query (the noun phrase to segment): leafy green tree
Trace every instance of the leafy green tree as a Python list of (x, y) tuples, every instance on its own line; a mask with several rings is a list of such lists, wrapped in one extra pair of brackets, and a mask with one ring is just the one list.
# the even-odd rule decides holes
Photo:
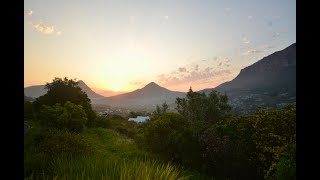
[(78, 132), (82, 131), (85, 127), (86, 121), (87, 123), (87, 118), (86, 114), (81, 105), (77, 105), (68, 101), (63, 105), (65, 106), (62, 106), (58, 103), (53, 106), (51, 106), (43, 105), (40, 115), (40, 122), (47, 127), (52, 127), (60, 129), (67, 129), (71, 131)]
[(200, 132), (206, 127), (230, 116), (231, 107), (228, 103), (228, 99), (227, 95), (220, 95), (219, 92), (215, 91), (210, 92), (208, 96), (204, 93), (193, 92), (191, 88), (187, 94), (186, 98), (177, 98), (176, 100), (177, 108), (176, 108), (179, 113), (185, 117), (186, 117), (189, 123), (194, 126), (194, 129), (198, 132)]
[(187, 126), (187, 122), (185, 118), (181, 115), (177, 113), (169, 112), (170, 113), (165, 113), (158, 118), (148, 122), (143, 130), (143, 134), (142, 141), (145, 147), (146, 147), (153, 152), (157, 153), (167, 160), (181, 163), (189, 166), (190, 167), (196, 168), (201, 165), (201, 155), (197, 139), (192, 136), (192, 132), (191, 128)]
[(92, 108), (90, 100), (85, 92), (83, 92), (76, 81), (65, 77), (64, 79), (58, 78), (53, 79), (52, 83), (47, 83), (45, 88), (48, 90), (46, 94), (37, 98), (35, 102), (34, 103), (36, 112), (40, 112), (42, 105), (52, 106), (56, 104), (57, 103), (61, 104), (65, 104), (68, 100), (72, 103), (77, 105), (81, 105), (86, 114), (87, 118), (88, 118), (87, 125), (91, 127), (93, 124), (96, 117), (96, 115)]
[(153, 113), (153, 114), (152, 118), (155, 119), (159, 118), (160, 116), (166, 113), (169, 107), (166, 102), (161, 105), (162, 106), (157, 105), (156, 108), (156, 109)]
[(260, 163), (258, 170), (258, 172), (266, 177), (271, 177), (275, 174), (277, 164), (280, 160), (285, 155), (288, 146), (296, 141), (296, 109), (294, 106), (288, 105), (284, 111), (277, 110), (269, 111), (260, 110), (253, 115), (255, 119), (253, 126), (255, 129), (254, 134), (251, 136), (256, 145), (256, 156)]

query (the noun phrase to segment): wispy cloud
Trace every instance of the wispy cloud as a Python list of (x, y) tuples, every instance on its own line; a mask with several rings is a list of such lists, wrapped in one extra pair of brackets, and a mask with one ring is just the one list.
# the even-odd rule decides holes
[(46, 34), (52, 34), (56, 31), (55, 30), (54, 26), (50, 26), (42, 23), (36, 23), (30, 22), (30, 26), (31, 24), (33, 28), (34, 28), (39, 32)]
[(242, 40), (243, 43), (245, 44), (249, 44), (250, 42), (250, 41), (247, 37), (243, 37)]
[(61, 35), (62, 32), (58, 30), (53, 26), (50, 26), (43, 23), (37, 23), (29, 22), (29, 23), (33, 28), (39, 32), (43, 33), (44, 34), (49, 34), (47, 35), (52, 34)]
[(270, 49), (274, 48), (274, 46), (266, 44), (264, 45), (263, 45), (260, 47), (264, 50)]
[(130, 84), (135, 86), (139, 86), (143, 84), (143, 82), (139, 81), (132, 81), (134, 82), (130, 82)]
[(31, 9), (29, 10), (28, 10), (27, 14), (30, 18), (33, 14), (33, 11)]
[(209, 64), (209, 66), (204, 64), (200, 65), (201, 64), (194, 63), (190, 65), (187, 65), (187, 67), (180, 67), (170, 73), (169, 73), (158, 75), (157, 80), (161, 85), (166, 86), (186, 86), (186, 87), (191, 84), (195, 85), (216, 82), (221, 81), (221, 78), (223, 78), (227, 76), (230, 76), (231, 72), (230, 70), (226, 69), (225, 68), (226, 67), (230, 66), (229, 61), (230, 63), (231, 58), (224, 58), (220, 60), (215, 61), (219, 64), (224, 67), (219, 67), (219, 69), (214, 68), (214, 67), (218, 67), (211, 63), (211, 67)]
[(259, 53), (262, 53), (264, 51), (260, 50), (249, 50), (245, 52), (241, 55), (244, 56), (248, 56), (255, 55)]
[(178, 68), (179, 72), (187, 72), (187, 69), (185, 67), (182, 67)]
[(228, 67), (232, 64), (230, 64), (231, 58), (226, 57), (222, 59), (217, 61), (219, 67), (224, 66)]

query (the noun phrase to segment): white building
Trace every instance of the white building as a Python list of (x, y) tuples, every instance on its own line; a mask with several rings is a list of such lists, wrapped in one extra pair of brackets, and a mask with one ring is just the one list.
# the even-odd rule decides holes
[(147, 119), (150, 120), (150, 117), (148, 116), (138, 116), (135, 118), (129, 118), (128, 121), (143, 122), (145, 122)]

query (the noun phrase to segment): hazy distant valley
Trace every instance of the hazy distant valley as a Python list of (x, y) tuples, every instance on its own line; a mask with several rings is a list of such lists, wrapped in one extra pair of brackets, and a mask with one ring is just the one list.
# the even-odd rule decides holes
[[(254, 111), (259, 107), (272, 107), (270, 108), (283, 107), (289, 103), (295, 103), (296, 99), (296, 44), (294, 43), (286, 49), (276, 52), (241, 70), (238, 76), (231, 81), (222, 84), (214, 88), (209, 88), (199, 91), (207, 94), (213, 90), (219, 91), (222, 94), (226, 93), (229, 97), (229, 101), (233, 108), (233, 112), (236, 113), (246, 114)], [(81, 80), (79, 81), (79, 86), (89, 97), (94, 108), (99, 111), (104, 111), (108, 109), (113, 112), (122, 113), (127, 113), (131, 111), (137, 111), (152, 112), (156, 106), (165, 102), (168, 104), (171, 111), (175, 111), (175, 102), (177, 97), (185, 97), (186, 93), (184, 92), (172, 91), (160, 86), (152, 81), (144, 87), (131, 92), (109, 97), (105, 97), (96, 93)], [(36, 98), (46, 93), (45, 86), (43, 85), (25, 87), (24, 92), (27, 97)]]

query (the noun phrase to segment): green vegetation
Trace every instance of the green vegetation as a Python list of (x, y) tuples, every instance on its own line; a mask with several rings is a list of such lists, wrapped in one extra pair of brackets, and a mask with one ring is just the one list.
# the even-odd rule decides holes
[[(247, 115), (232, 115), (227, 95), (221, 95), (214, 90), (208, 95), (201, 93), (194, 92), (190, 89), (185, 98), (176, 98), (177, 113), (168, 112), (168, 107), (165, 103), (157, 107), (150, 120), (144, 123), (135, 123), (117, 115), (107, 118), (89, 115), (93, 111), (86, 98), (86, 94), (79, 90), (73, 80), (55, 78), (53, 82), (46, 85), (49, 89), (47, 94), (38, 98), (35, 102), (25, 102), (25, 120), (32, 128), (25, 133), (24, 156), (25, 154), (24, 164), (25, 168), (24, 175), (26, 179), (183, 179), (296, 179), (296, 109), (293, 105), (282, 109), (267, 110), (259, 109), (255, 113)], [(61, 93), (70, 93), (70, 97), (59, 94)], [(136, 115), (133, 111), (130, 115)]]
[[(61, 104), (62, 101), (49, 104), (40, 97), (33, 103), (25, 103), (25, 119), (32, 128), (25, 133), (24, 156), (24, 173), (25, 179), (120, 179), (188, 179), (201, 176), (196, 173), (186, 170), (181, 167), (162, 161), (158, 156), (148, 152), (138, 146), (133, 139), (129, 138), (130, 134), (135, 134), (129, 131), (138, 125), (136, 122), (129, 122), (120, 116), (114, 116), (110, 119), (99, 117), (95, 117), (91, 120), (91, 124), (86, 123), (89, 118), (86, 112), (90, 112), (90, 109), (84, 110), (83, 105), (74, 101), (72, 102), (68, 100)], [(64, 88), (76, 89), (73, 83), (65, 78), (62, 82), (58, 79), (53, 80), (60, 83), (58, 85), (70, 83), (72, 88), (68, 85), (60, 87), (59, 92), (65, 92)], [(48, 99), (48, 94), (45, 94), (46, 98)]]
[(259, 110), (254, 114), (243, 116), (239, 116), (230, 114), (231, 107), (227, 103), (227, 96), (213, 91), (208, 96), (195, 92), (190, 89), (186, 98), (177, 99), (177, 109), (179, 113), (165, 113), (158, 118), (148, 122), (138, 136), (137, 141), (151, 152), (158, 154), (164, 159), (199, 171), (212, 177), (224, 179), (228, 178), (235, 179), (295, 179), (295, 173), (296, 111), (295, 107), (289, 105), (283, 110)]

